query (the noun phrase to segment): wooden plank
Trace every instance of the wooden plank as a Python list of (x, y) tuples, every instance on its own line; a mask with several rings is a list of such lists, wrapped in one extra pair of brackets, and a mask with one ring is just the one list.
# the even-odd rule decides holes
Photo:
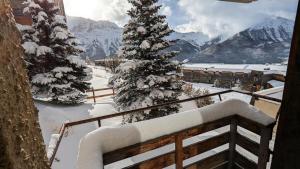
[(175, 137), (173, 136), (168, 137), (154, 140), (148, 142), (137, 144), (127, 147), (121, 149), (106, 153), (103, 156), (103, 160), (105, 165), (131, 157), (148, 151), (153, 150), (166, 145), (174, 143)]
[(210, 131), (226, 126), (230, 124), (232, 118), (234, 118), (234, 116), (229, 116), (215, 121), (206, 123), (201, 125), (199, 125), (195, 127), (182, 131), (184, 134), (184, 139), (185, 139)]
[(183, 136), (180, 132), (180, 134), (177, 134), (175, 137), (175, 161), (176, 169), (183, 169), (183, 161), (184, 157), (183, 146)]
[(236, 163), (235, 163), (233, 167), (233, 169), (244, 169)]
[(186, 147), (184, 147), (184, 159), (186, 159), (190, 158), (194, 156), (205, 152), (223, 145), (229, 142), (230, 134), (231, 133), (227, 132), (222, 134), (221, 134), (208, 139), (204, 140), (203, 141), (192, 144)]
[(102, 88), (98, 89), (94, 89), (86, 90), (86, 92), (100, 91), (108, 90), (112, 90), (114, 88)]
[(228, 162), (225, 162), (221, 164), (212, 168), (213, 169), (228, 169)]
[[(188, 146), (183, 148), (184, 158), (185, 159), (187, 159), (199, 154), (200, 154), (206, 151), (216, 148), (229, 142), (229, 138), (230, 136), (229, 132), (222, 134), (202, 141)], [(144, 168), (147, 166), (153, 166), (153, 164), (157, 164), (158, 168), (163, 167), (161, 168), (166, 167), (175, 163), (174, 158), (175, 160), (175, 151), (172, 151), (172, 152), (155, 157), (152, 158), (135, 164), (127, 168), (139, 166)], [(162, 162), (164, 160), (167, 162)]]
[(92, 99), (104, 97), (109, 96), (115, 95), (112, 93), (108, 94), (100, 95), (97, 96), (96, 95), (94, 96), (90, 96), (86, 98), (88, 99)]
[(222, 1), (234, 2), (239, 3), (250, 3), (258, 0), (219, 0)]
[(229, 124), (232, 117), (227, 117), (216, 121), (207, 123), (188, 129), (172, 134), (164, 136), (142, 143), (140, 143), (126, 147), (121, 149), (106, 153), (103, 156), (104, 165), (105, 165), (131, 157), (148, 151), (153, 150), (158, 148), (169, 144), (174, 143), (175, 139), (174, 135), (178, 134), (179, 133), (184, 133), (183, 135), (183, 139), (189, 138), (193, 136), (207, 132), (218, 128), (223, 127)]
[(172, 152), (165, 154), (160, 155), (152, 158), (145, 161), (140, 161), (142, 162), (136, 163), (134, 164), (124, 168), (125, 169), (136, 169), (134, 168), (143, 169), (148, 169), (159, 168), (163, 168), (174, 164), (175, 162), (175, 151), (172, 151)]
[(238, 127), (239, 126), (240, 126), (246, 129), (259, 135), (260, 135), (261, 129), (262, 128), (266, 126), (263, 126), (263, 125), (248, 119), (241, 116), (237, 116)]
[(236, 151), (235, 161), (236, 165), (237, 165), (241, 168), (246, 169), (255, 169), (257, 168), (257, 164), (251, 160), (245, 157), (238, 152)]
[(261, 132), (261, 136), (259, 148), (258, 163), (258, 169), (265, 169), (269, 160), (270, 156), (269, 145), (270, 140), (272, 136), (272, 129), (274, 128), (268, 127), (264, 127)]
[(237, 129), (237, 119), (235, 118), (231, 120), (230, 129), (230, 133), (229, 150), (229, 159), (228, 159), (229, 161), (228, 168), (233, 168), (235, 159), (235, 153), (236, 145)]
[(228, 155), (229, 151), (227, 150), (225, 150), (209, 157), (203, 159), (199, 161), (192, 164), (188, 165), (183, 168), (188, 169), (209, 169), (217, 167), (224, 163), (226, 163), (228, 160)]
[(256, 142), (246, 137), (239, 134), (237, 134), (237, 144), (253, 154), (257, 156), (259, 155), (259, 144)]

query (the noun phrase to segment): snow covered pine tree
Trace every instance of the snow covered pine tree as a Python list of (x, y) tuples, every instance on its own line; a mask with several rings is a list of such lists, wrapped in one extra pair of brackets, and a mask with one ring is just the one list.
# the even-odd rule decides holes
[(32, 17), (33, 22), (32, 26), (19, 26), (19, 28), (23, 34), (22, 38), (24, 43), (22, 45), (25, 50), (25, 59), (27, 63), (32, 90), (34, 97), (46, 99), (55, 103), (64, 104), (74, 104), (83, 102), (85, 96), (84, 91), (89, 88), (89, 83), (85, 82), (87, 80), (91, 77), (85, 62), (79, 56), (83, 50), (79, 45), (78, 40), (69, 31), (67, 26), (65, 17), (58, 15), (58, 9), (52, 0), (28, 0), (24, 3), (28, 5), (24, 10), (25, 13), (29, 13)]
[[(117, 73), (113, 78), (114, 82), (114, 86), (117, 90), (116, 95), (114, 99), (120, 110), (131, 110), (177, 100), (182, 91), (182, 82), (180, 79), (180, 73), (176, 73), (180, 66), (179, 62), (170, 60), (176, 55), (176, 52), (162, 52), (171, 44), (164, 38), (173, 32), (165, 21), (165, 16), (157, 14), (161, 6), (156, 4), (158, 0), (129, 0), (133, 7), (128, 12), (131, 18), (128, 24), (125, 25), (123, 35), (123, 45), (119, 53), (120, 58), (127, 60), (117, 68)], [(179, 103), (174, 105), (168, 106), (130, 115), (124, 116), (124, 122), (134, 122), (163, 116), (178, 112), (180, 107)]]

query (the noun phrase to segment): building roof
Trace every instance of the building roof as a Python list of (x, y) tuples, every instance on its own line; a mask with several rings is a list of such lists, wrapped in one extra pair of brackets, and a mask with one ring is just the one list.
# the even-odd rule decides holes
[(284, 86), (279, 86), (281, 87), (276, 87), (260, 91), (259, 91), (254, 94), (257, 94), (267, 96), (278, 99), (282, 99), (283, 96)]
[(269, 84), (274, 87), (280, 87), (284, 86), (285, 83), (281, 81), (275, 80), (271, 80), (267, 82)]

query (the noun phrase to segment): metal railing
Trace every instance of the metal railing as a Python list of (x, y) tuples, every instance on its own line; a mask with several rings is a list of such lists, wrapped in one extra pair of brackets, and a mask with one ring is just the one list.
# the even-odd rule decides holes
[[(61, 142), (64, 134), (67, 128), (70, 127), (93, 122), (98, 122), (100, 128), (101, 126), (101, 120), (108, 119), (116, 117), (123, 116), (128, 114), (135, 113), (143, 112), (143, 111), (166, 106), (179, 103), (187, 102), (191, 101), (205, 98), (214, 96), (218, 96), (220, 101), (222, 101), (222, 99), (221, 95), (234, 92), (237, 93), (244, 94), (250, 96), (255, 99), (264, 99), (273, 101), (277, 102), (281, 102), (281, 99), (274, 98), (267, 96), (257, 94), (245, 91), (241, 91), (235, 90), (229, 89), (231, 90), (227, 90), (209, 94), (186, 99), (173, 101), (157, 105), (141, 108), (133, 110), (126, 111), (108, 115), (90, 118), (71, 122), (67, 122), (63, 124), (62, 125), (60, 129), (59, 136), (59, 138), (53, 151), (53, 153), (51, 157), (50, 158), (50, 165), (52, 165)], [(96, 89), (99, 91), (102, 89)], [(253, 101), (252, 106), (254, 103)], [(107, 89), (109, 88), (104, 88)]]

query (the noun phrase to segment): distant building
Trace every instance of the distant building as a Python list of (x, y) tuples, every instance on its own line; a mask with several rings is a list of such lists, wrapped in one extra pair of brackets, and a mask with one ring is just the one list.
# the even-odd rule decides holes
[[(24, 0), (11, 0), (11, 4), (13, 11), (14, 16), (17, 23), (24, 25), (31, 25), (32, 21), (31, 16), (28, 15), (23, 13), (23, 8), (24, 10), (25, 5), (23, 4)], [(57, 5), (59, 8), (59, 14), (65, 16), (65, 13), (63, 0), (54, 0), (54, 1)]]

